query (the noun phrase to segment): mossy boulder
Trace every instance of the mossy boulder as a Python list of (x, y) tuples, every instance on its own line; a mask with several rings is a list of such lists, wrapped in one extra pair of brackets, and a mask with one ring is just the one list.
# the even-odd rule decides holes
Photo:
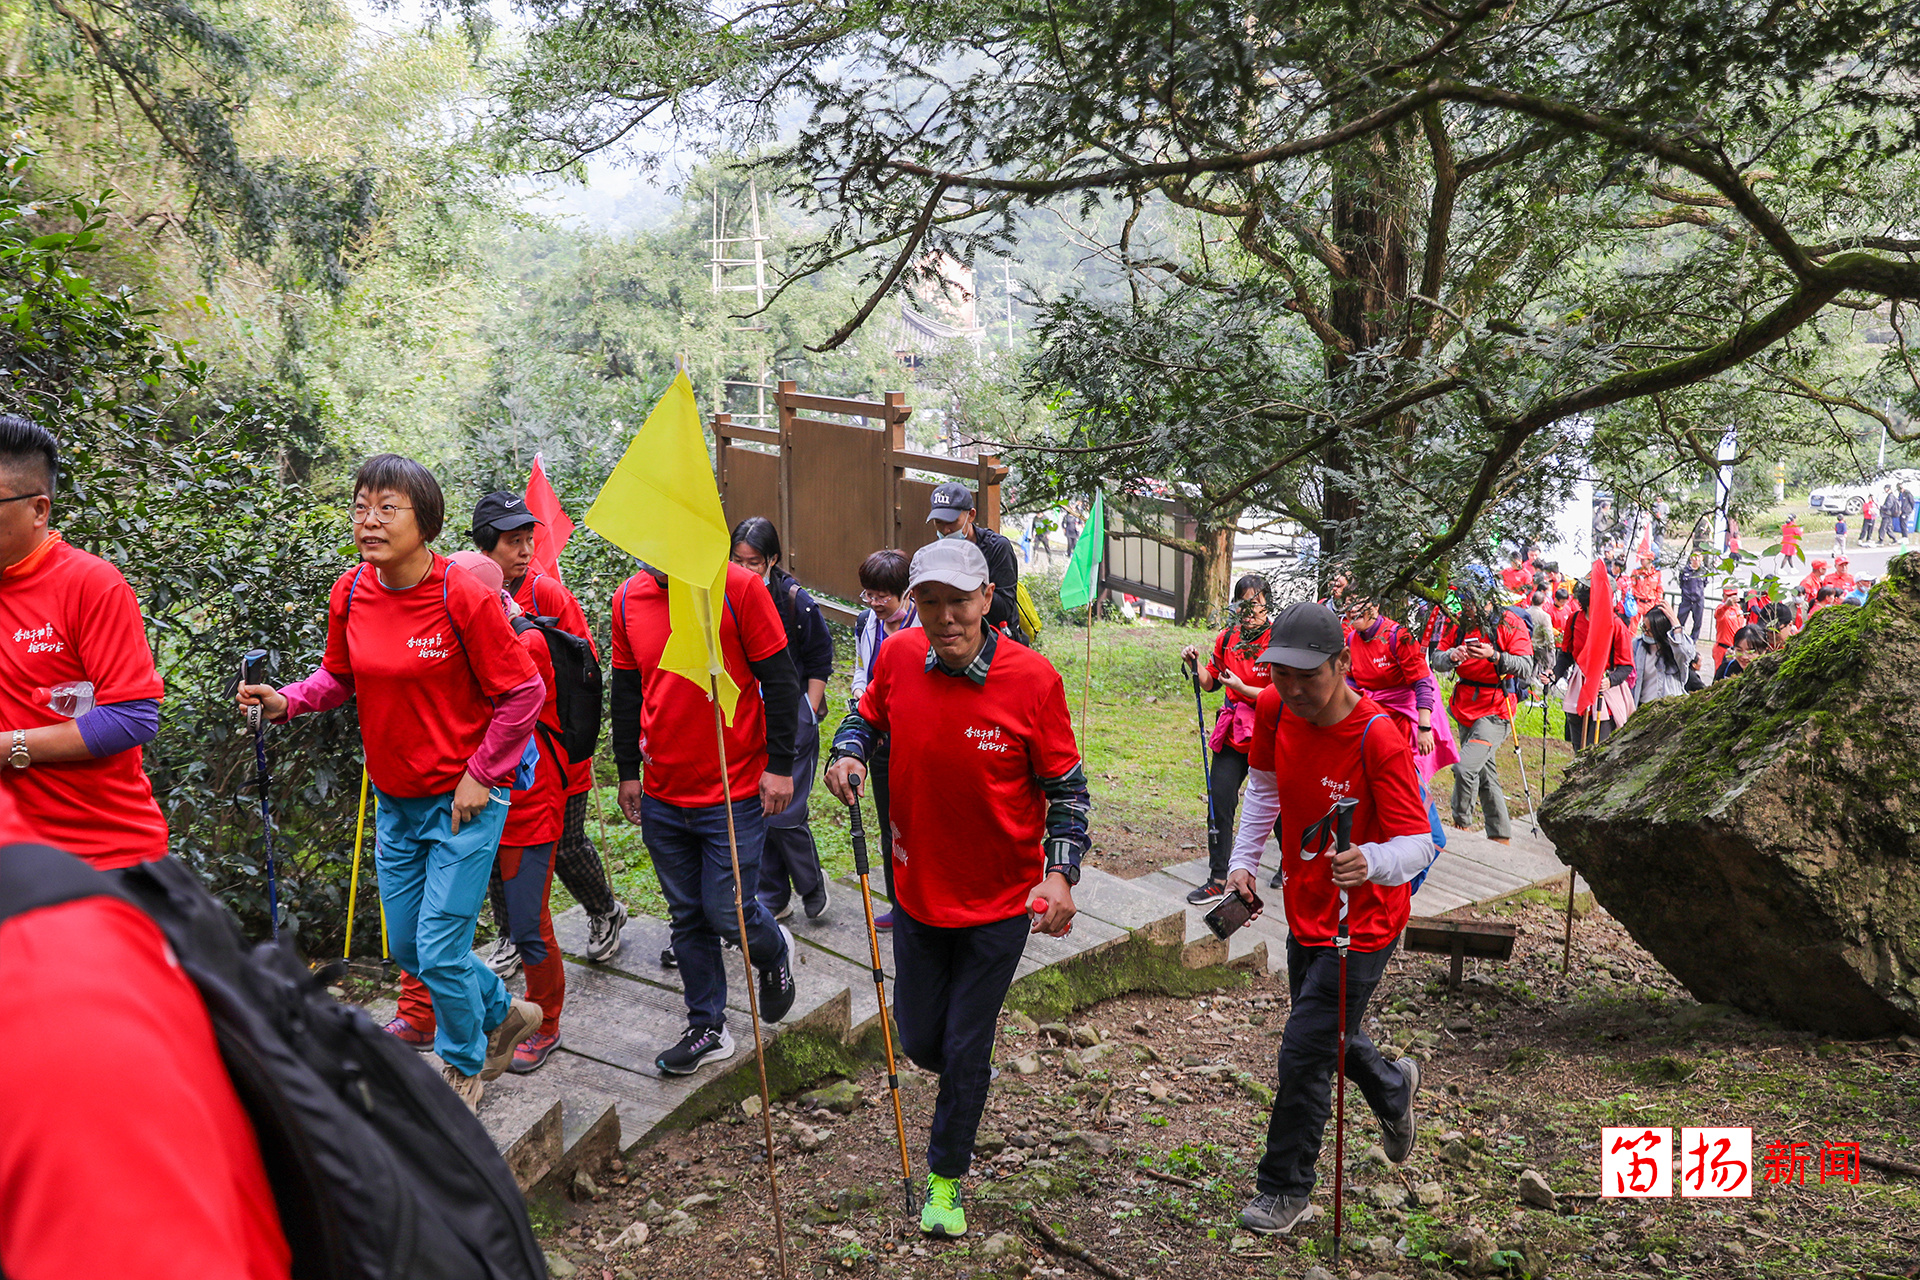
[(1864, 607), (1834, 606), (1820, 612), (1786, 648), (1704, 692), (1649, 704), (1604, 744), (1581, 753), (1540, 818), (1563, 860), (1575, 866), (1610, 913), (1702, 1002), (1726, 1004), (1809, 1031), (1862, 1037), (1920, 1030), (1920, 555), (1897, 556)]

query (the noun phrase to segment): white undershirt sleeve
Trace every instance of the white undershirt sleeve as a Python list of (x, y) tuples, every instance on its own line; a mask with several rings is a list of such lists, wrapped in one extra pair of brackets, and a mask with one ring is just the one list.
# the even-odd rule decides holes
[(1277, 820), (1280, 810), (1275, 772), (1250, 768), (1241, 804), (1239, 821), (1230, 861), (1230, 871), (1243, 870), (1257, 875), (1263, 850)]
[[(1429, 832), (1415, 835), (1401, 835), (1376, 843), (1364, 843), (1356, 846), (1366, 858), (1369, 881), (1382, 886), (1394, 886), (1409, 883), (1436, 860), (1439, 851)], [(1238, 849), (1236, 845), (1235, 856), (1237, 865)]]

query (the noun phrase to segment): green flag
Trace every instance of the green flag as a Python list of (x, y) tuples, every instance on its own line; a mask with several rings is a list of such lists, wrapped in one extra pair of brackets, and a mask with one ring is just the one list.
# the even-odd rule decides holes
[(1060, 598), (1062, 608), (1073, 609), (1086, 605), (1096, 594), (1105, 543), (1104, 516), (1101, 494), (1097, 489), (1091, 511), (1070, 559), (1061, 583)]

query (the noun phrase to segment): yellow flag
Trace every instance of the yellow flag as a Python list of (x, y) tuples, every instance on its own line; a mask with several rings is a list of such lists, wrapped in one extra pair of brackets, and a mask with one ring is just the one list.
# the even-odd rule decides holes
[(710, 676), (716, 678), (723, 712), (730, 723), (741, 691), (725, 671), (718, 629), (729, 556), (728, 531), (691, 383), (681, 370), (651, 413), (586, 513), (584, 523), (612, 543), (668, 575), (670, 634), (661, 658), (661, 668), (708, 689)]

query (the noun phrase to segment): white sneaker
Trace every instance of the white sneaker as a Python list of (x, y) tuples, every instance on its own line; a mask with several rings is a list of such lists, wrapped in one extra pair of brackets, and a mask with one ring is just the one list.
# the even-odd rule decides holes
[(585, 955), (594, 962), (605, 962), (618, 953), (622, 944), (622, 931), (629, 918), (628, 909), (616, 900), (613, 913), (606, 916), (590, 916), (590, 932)]
[(497, 941), (486, 962), (489, 968), (503, 980), (510, 979), (523, 969), (523, 960), (512, 937), (502, 935)]

